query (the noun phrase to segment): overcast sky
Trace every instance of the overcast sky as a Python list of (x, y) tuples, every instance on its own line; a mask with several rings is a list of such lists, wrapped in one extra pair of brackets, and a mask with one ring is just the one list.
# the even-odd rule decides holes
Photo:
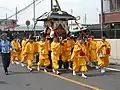
[[(100, 11), (100, 0), (58, 0), (59, 3), (62, 9), (63, 10), (69, 12), (67, 13), (71, 13), (71, 8), (73, 11), (73, 15), (76, 16), (80, 16), (81, 18), (81, 23), (84, 23), (85, 14), (86, 12), (87, 18), (87, 22), (88, 24), (99, 23), (99, 20), (98, 15)], [(5, 18), (7, 12), (8, 17), (9, 16), (15, 13), (15, 7), (18, 7), (18, 11), (19, 10), (23, 8), (27, 5), (31, 3), (34, 0), (1, 0), (0, 3), (0, 18)], [(52, 0), (44, 0), (43, 2), (38, 4), (36, 2), (36, 17), (38, 17), (45, 12), (51, 11), (50, 10), (50, 1)], [(31, 6), (30, 8), (26, 10), (18, 15), (18, 23), (20, 24), (24, 24), (26, 20), (31, 20), (29, 21), (33, 22), (32, 20), (33, 16), (33, 12), (32, 12), (33, 10)], [(40, 0), (37, 2), (42, 1)], [(15, 18), (14, 16), (13, 18)]]

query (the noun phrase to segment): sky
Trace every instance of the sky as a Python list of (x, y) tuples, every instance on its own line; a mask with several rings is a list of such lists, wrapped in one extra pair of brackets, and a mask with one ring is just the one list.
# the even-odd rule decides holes
[[(100, 0), (58, 0), (59, 3), (62, 10), (66, 11), (70, 14), (71, 14), (71, 10), (73, 10), (73, 15), (77, 17), (78, 16), (82, 17), (81, 18), (79, 22), (82, 23), (84, 23), (85, 22), (84, 18), (85, 20), (85, 15), (86, 13), (86, 23), (88, 24), (92, 24), (99, 23), (99, 16), (98, 16), (100, 12)], [(26, 6), (32, 2), (34, 0), (1, 0), (0, 5), (0, 19), (4, 19), (6, 16), (6, 12), (8, 17), (15, 13), (15, 9), (17, 6), (18, 10), (18, 11)], [(19, 14), (18, 15), (18, 24), (25, 24), (26, 19), (27, 20), (30, 20), (32, 25), (33, 21), (33, 6), (31, 6), (31, 7), (24, 11)], [(45, 12), (49, 12), (50, 10), (50, 1), (52, 0), (45, 0), (41, 3), (39, 3), (39, 1), (42, 1), (40, 0), (37, 2), (36, 3), (36, 18), (43, 14)], [(15, 19), (15, 17), (11, 18), (14, 19)]]

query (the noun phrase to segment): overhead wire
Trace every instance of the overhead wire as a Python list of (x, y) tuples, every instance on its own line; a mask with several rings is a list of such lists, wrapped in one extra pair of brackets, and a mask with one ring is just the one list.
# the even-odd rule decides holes
[[(9, 19), (15, 16), (15, 15), (20, 13), (24, 11), (30, 7), (35, 3), (40, 0), (35, 0), (35, 1), (31, 3), (22, 9), (20, 10), (16, 13), (3, 20), (1, 21), (6, 21), (4, 20)], [(41, 0), (38, 4), (37, 2), (37, 5), (43, 1), (45, 0)]]

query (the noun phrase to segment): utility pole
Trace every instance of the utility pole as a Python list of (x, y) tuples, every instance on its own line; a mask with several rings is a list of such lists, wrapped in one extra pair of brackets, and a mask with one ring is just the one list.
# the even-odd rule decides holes
[[(33, 15), (34, 27), (36, 22), (35, 17), (35, 0), (33, 0)], [(34, 36), (36, 36), (36, 32), (35, 27), (33, 28), (34, 32)]]
[(103, 27), (104, 29), (103, 18), (104, 17), (103, 14), (104, 14), (103, 11), (103, 0), (101, 0), (101, 38), (103, 35)]
[(16, 12), (16, 22), (17, 20), (17, 6), (15, 10)]
[(85, 12), (85, 25), (87, 21), (87, 16)]
[(53, 9), (53, 0), (51, 0), (51, 12)]
[[(73, 10), (71, 8), (71, 15), (73, 15)], [(71, 19), (71, 31), (72, 29), (72, 24), (73, 24)]]
[(7, 12), (6, 14), (6, 18), (5, 25), (5, 29), (7, 26), (7, 20), (8, 22), (7, 17)]

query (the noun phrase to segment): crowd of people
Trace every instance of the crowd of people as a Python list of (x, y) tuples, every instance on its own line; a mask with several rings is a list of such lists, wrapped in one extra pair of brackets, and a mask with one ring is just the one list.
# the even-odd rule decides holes
[[(68, 69), (73, 71), (73, 73), (71, 74), (75, 75), (80, 72), (83, 74), (81, 75), (83, 78), (87, 78), (86, 72), (88, 71), (87, 65), (88, 65), (92, 67), (94, 66), (96, 69), (100, 69), (101, 71), (101, 73), (105, 73), (105, 67), (109, 65), (109, 59), (111, 48), (109, 42), (107, 42), (105, 36), (103, 36), (101, 40), (96, 40), (94, 39), (94, 35), (89, 36), (83, 40), (81, 37), (76, 38), (78, 39), (73, 39), (73, 37), (72, 36), (68, 36), (64, 39), (60, 39), (56, 37), (55, 36), (52, 40), (44, 36), (39, 39), (34, 38), (32, 35), (29, 35), (29, 37), (25, 36), (24, 37), (20, 43), (20, 40), (16, 38), (15, 38), (10, 42), (6, 39), (7, 35), (6, 34), (2, 34), (2, 39), (0, 43), (0, 47), (5, 74), (8, 75), (8, 71), (7, 69), (9, 66), (10, 62), (13, 64), (21, 64), (21, 65), (23, 68), (26, 64), (28, 69), (28, 70), (33, 71), (34, 64), (34, 60), (36, 60), (36, 66), (37, 64), (36, 70), (40, 71), (42, 68), (40, 67), (44, 67), (44, 72), (48, 72), (48, 69), (51, 65), (52, 71), (52, 72), (56, 74), (60, 74), (59, 69), (61, 64), (62, 68)], [(58, 63), (61, 61), (63, 63)], [(38, 58), (34, 57), (37, 56), (38, 56)]]

